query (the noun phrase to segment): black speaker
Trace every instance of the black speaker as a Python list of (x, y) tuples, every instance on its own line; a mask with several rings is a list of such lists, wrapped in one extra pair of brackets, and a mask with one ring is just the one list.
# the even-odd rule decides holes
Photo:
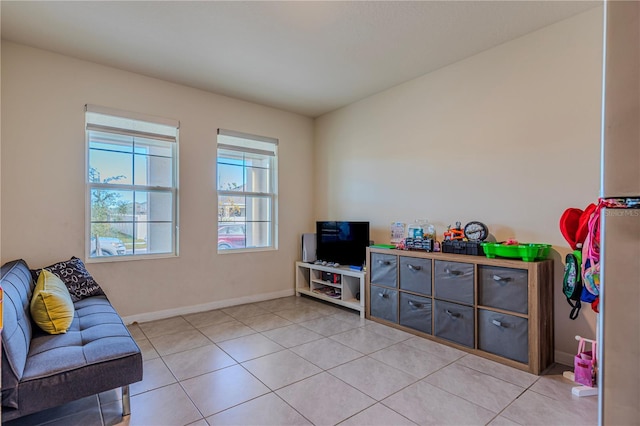
[(311, 263), (316, 261), (316, 233), (303, 233), (302, 236), (302, 261), (305, 262)]

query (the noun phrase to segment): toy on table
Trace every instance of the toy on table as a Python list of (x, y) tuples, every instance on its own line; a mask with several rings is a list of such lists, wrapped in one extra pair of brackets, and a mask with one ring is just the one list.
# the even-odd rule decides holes
[(456, 225), (456, 227), (452, 229), (450, 224), (447, 230), (444, 234), (444, 241), (461, 240), (465, 239), (464, 232), (461, 226), (461, 222), (457, 221), (455, 225)]

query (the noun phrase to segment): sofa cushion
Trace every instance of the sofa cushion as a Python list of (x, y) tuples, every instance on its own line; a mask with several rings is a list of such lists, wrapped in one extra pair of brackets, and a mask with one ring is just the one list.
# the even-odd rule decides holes
[(75, 318), (66, 334), (53, 336), (35, 330), (23, 379), (26, 381), (54, 375), (61, 371), (77, 368), (90, 364), (101, 362), (138, 353), (139, 349), (119, 316), (104, 296), (83, 299), (75, 304), (76, 312)]
[(44, 331), (50, 334), (57, 334), (66, 333), (74, 318), (74, 306), (69, 293), (64, 283), (56, 276), (47, 270), (43, 270), (40, 275), (34, 291), (30, 305), (30, 310), (32, 318), (37, 325)]
[(29, 309), (34, 285), (28, 266), (24, 260), (16, 260), (3, 265), (0, 271), (4, 296), (3, 300), (4, 316), (2, 335), (2, 407), (18, 408), (18, 385), (23, 376), (32, 336), (32, 328)]
[[(55, 403), (61, 403), (88, 395), (98, 393), (142, 379), (142, 359), (140, 350), (116, 311), (103, 295), (84, 299), (75, 303), (75, 318), (66, 334), (50, 335), (34, 327), (33, 337), (20, 387), (19, 409), (26, 409), (35, 411), (46, 408)], [(13, 413), (3, 413), (3, 418), (12, 418)]]
[[(59, 262), (43, 268), (51, 272), (62, 280), (67, 287), (71, 296), (72, 301), (76, 302), (87, 297), (101, 295), (105, 295), (101, 288), (91, 275), (87, 270), (83, 262), (78, 257), (73, 257), (66, 261)], [(34, 271), (34, 278), (38, 279), (41, 270)]]

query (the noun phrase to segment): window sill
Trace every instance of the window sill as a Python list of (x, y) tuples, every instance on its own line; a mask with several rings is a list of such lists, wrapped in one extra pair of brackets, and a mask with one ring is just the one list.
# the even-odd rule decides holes
[(85, 256), (85, 263), (106, 263), (121, 262), (141, 260), (163, 259), (172, 258), (176, 258), (179, 256), (177, 254), (169, 253), (162, 253), (164, 254), (146, 255), (125, 255), (113, 256), (93, 257)]
[(218, 250), (217, 253), (222, 255), (240, 253), (251, 253), (262, 252), (277, 251), (277, 247), (266, 247), (262, 248), (250, 248), (234, 249), (230, 249)]

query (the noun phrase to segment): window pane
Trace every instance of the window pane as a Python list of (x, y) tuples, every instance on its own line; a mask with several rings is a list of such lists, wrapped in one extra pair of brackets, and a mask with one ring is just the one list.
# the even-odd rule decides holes
[(142, 155), (136, 154), (134, 158), (135, 175), (134, 184), (137, 185), (152, 186), (171, 187), (173, 183), (172, 159), (171, 158)]
[(117, 190), (93, 189), (91, 192), (91, 222), (99, 221), (104, 222), (131, 221), (133, 212), (132, 208), (133, 204), (133, 191)]
[(245, 226), (244, 222), (220, 222), (218, 228), (218, 249), (221, 250), (242, 248), (246, 247)]
[(218, 196), (218, 216), (219, 222), (234, 221), (243, 221), (245, 217), (245, 197)]
[(247, 221), (271, 221), (271, 199), (268, 197), (246, 197), (245, 206), (244, 205), (245, 216)]
[(219, 162), (217, 166), (217, 178), (218, 190), (231, 191), (244, 191), (244, 167), (240, 164), (235, 164), (221, 163)]
[(90, 149), (97, 149), (128, 153), (133, 153), (133, 137), (131, 136), (116, 134), (93, 131), (89, 131), (89, 145)]
[(135, 147), (134, 152), (139, 154), (143, 154), (155, 156), (160, 156), (170, 158), (173, 156), (173, 151), (174, 143), (170, 142), (151, 139), (146, 138), (134, 137), (134, 143)]
[(95, 257), (116, 256), (128, 254), (123, 239), (132, 228), (132, 224), (128, 223), (123, 223), (105, 224), (91, 224), (90, 251), (90, 256)]
[(269, 177), (269, 169), (249, 167), (246, 170), (246, 180), (245, 191), (252, 192), (257, 192), (266, 193), (270, 192)]
[(269, 168), (271, 156), (267, 156), (262, 154), (250, 153), (245, 153), (245, 165), (248, 167), (252, 167)]
[(136, 249), (136, 254), (142, 254), (147, 253), (147, 254), (170, 253), (173, 251), (173, 243), (172, 239), (173, 235), (173, 227), (171, 223), (148, 223), (144, 226), (146, 233), (146, 240), (147, 246), (144, 248), (140, 247)]
[(136, 191), (135, 196), (135, 202), (136, 220), (141, 221), (164, 221), (171, 222), (173, 215), (173, 196), (171, 192), (151, 191), (147, 192), (143, 191)]
[(132, 162), (131, 154), (118, 152), (97, 150), (91, 149), (89, 155), (90, 170), (89, 171), (89, 182), (119, 184), (131, 184), (133, 175)]
[(247, 222), (246, 229), (247, 247), (267, 247), (271, 246), (271, 233), (270, 231), (271, 227), (270, 223), (266, 222)]
[(244, 152), (240, 151), (226, 149), (220, 148), (218, 151), (217, 159), (218, 163), (229, 164), (238, 164), (242, 165), (244, 162)]

